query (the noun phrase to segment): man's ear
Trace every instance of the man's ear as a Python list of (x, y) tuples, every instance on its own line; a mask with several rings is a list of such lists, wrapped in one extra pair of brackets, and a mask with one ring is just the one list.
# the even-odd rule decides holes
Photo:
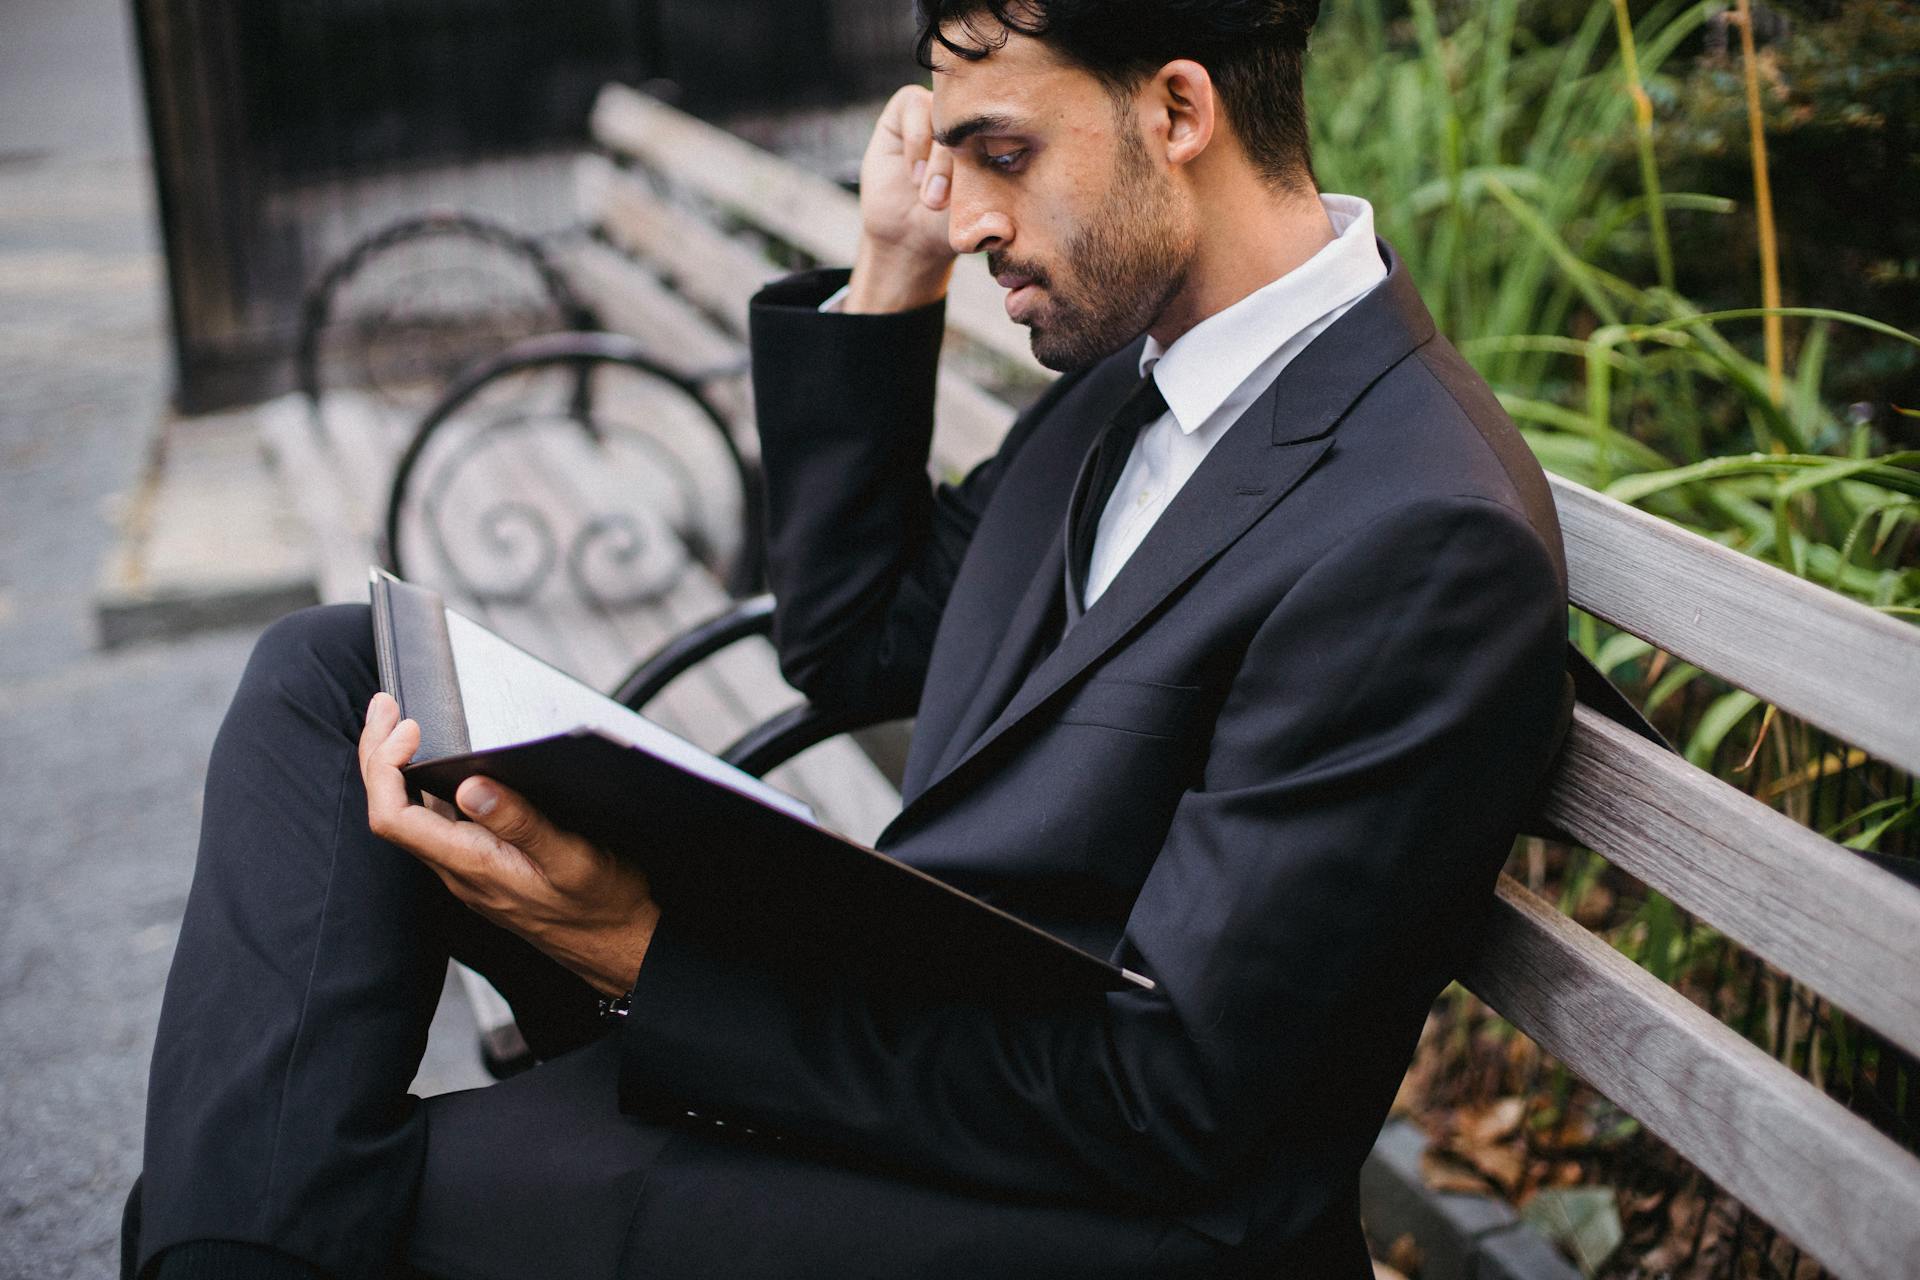
[(1220, 123), (1216, 89), (1207, 68), (1193, 60), (1180, 59), (1164, 64), (1146, 90), (1149, 109), (1165, 120), (1165, 157), (1169, 165), (1177, 167), (1191, 163), (1211, 146)]

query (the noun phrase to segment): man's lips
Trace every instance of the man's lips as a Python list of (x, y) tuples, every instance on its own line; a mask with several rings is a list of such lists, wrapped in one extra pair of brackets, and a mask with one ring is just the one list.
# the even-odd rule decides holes
[(1005, 307), (1009, 317), (1017, 323), (1025, 323), (1025, 314), (1036, 299), (1042, 286), (1037, 284), (1034, 277), (1002, 272), (995, 277), (997, 283), (1008, 291), (1005, 301)]

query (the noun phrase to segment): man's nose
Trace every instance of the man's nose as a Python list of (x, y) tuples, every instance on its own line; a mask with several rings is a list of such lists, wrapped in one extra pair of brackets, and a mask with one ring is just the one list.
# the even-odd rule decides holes
[(956, 173), (949, 210), (949, 244), (957, 254), (984, 252), (1005, 248), (1012, 238), (1013, 228), (1010, 215), (969, 188), (976, 184), (962, 182)]

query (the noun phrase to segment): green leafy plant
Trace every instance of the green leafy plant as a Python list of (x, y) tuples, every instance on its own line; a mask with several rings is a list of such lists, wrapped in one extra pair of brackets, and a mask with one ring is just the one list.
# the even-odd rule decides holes
[[(1446, 332), (1484, 374), (1545, 467), (1900, 620), (1920, 620), (1920, 453), (1887, 433), (1920, 413), (1883, 402), (1864, 413), (1829, 392), (1835, 350), (1879, 350), (1888, 369), (1914, 363), (1920, 340), (1899, 326), (1837, 307), (1740, 305), (1761, 292), (1761, 244), (1750, 161), (1739, 186), (1677, 191), (1662, 173), (1688, 87), (1712, 75), (1726, 102), (1748, 103), (1733, 54), (1701, 72), (1701, 34), (1726, 5), (1669, 0), (1591, 0), (1582, 7), (1509, 0), (1355, 0), (1328, 8), (1308, 67), (1320, 185), (1366, 195)], [(1911, 781), (1696, 668), (1580, 614), (1573, 635), (1600, 668), (1631, 691), (1690, 761), (1852, 849), (1911, 849), (1920, 809)], [(1536, 845), (1524, 853), (1526, 878), (1660, 979), (1687, 993), (1838, 1097), (1871, 1084), (1885, 1066), (1875, 1037), (1584, 848), (1542, 854)], [(1431, 1089), (1460, 1106), (1479, 1063), (1512, 1061), (1508, 1031), (1456, 987), (1437, 1012)], [(1747, 254), (1737, 286), (1718, 278), (1711, 307), (1686, 295), (1678, 247), (1708, 241)], [(1564, 1070), (1550, 1063), (1529, 1084), (1495, 1072), (1499, 1089), (1531, 1088), (1541, 1113), (1561, 1122), (1577, 1111)], [(1606, 1225), (1603, 1187), (1597, 1196), (1553, 1195), (1542, 1206), (1571, 1248), (1576, 1226)], [(1589, 1274), (1610, 1273), (1618, 1224), (1579, 1251)], [(1846, 0), (1850, 22), (1880, 30), (1897, 20), (1868, 0)], [(1770, 367), (1767, 328), (1780, 332)], [(1740, 117), (1740, 146), (1757, 133)]]

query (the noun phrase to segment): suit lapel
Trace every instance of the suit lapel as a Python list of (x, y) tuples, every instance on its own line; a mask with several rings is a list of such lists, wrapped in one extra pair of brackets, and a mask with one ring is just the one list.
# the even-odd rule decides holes
[[(1288, 451), (1274, 450), (1262, 433), (1238, 431), (1243, 419), (1215, 447), (1098, 600), (1025, 679), (999, 714), (928, 784), (929, 793), (1113, 647), (1271, 508), (1316, 462), (1331, 442), (1315, 439)], [(1060, 593), (1064, 557), (1058, 540), (1043, 594), (1049, 601)]]
[(913, 795), (880, 840), (885, 844), (968, 764), (1119, 643), (1285, 497), (1331, 447), (1333, 427), (1376, 380), (1434, 334), (1434, 325), (1397, 256), (1380, 241), (1389, 277), (1304, 350), (1222, 437), (1100, 597), (1050, 654), (1021, 678), (1038, 633), (1060, 594), (1064, 561), (1059, 519), (1053, 520), (1054, 535), (1012, 616), (1004, 641), (924, 787)]
[(947, 605), (952, 625), (943, 625), (932, 661), (940, 676), (928, 683), (918, 709), (902, 794), (908, 804), (972, 741), (1010, 697), (1047, 622), (1050, 596), (1034, 593), (1050, 572), (1056, 585), (1064, 569), (1064, 552), (1057, 544), (1068, 496), (1065, 481), (1136, 380), (1141, 340), (1084, 377), (1068, 376), (1078, 386), (1042, 412), (1058, 412), (1059, 418), (1025, 444), (978, 529), (967, 561)]
[(1007, 704), (1030, 665), (1032, 655), (1061, 605), (1062, 580), (1065, 564), (1064, 537), (1059, 521), (1054, 521), (1055, 531), (1011, 616), (1006, 632), (995, 649), (985, 674), (948, 740), (928, 783), (947, 774)]

